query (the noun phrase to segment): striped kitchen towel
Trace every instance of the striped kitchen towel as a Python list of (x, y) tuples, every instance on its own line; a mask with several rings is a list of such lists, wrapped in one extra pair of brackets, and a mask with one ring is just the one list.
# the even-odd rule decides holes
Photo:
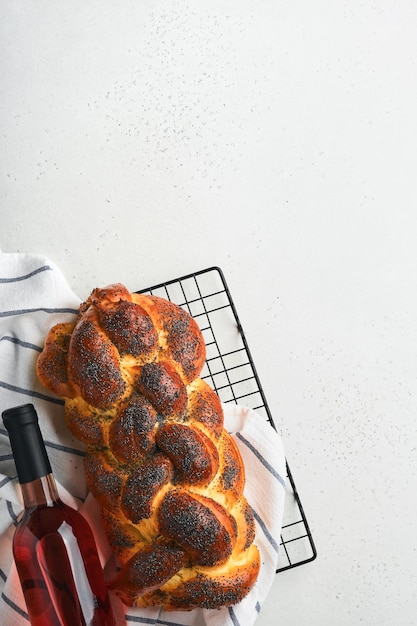
[[(73, 320), (78, 311), (80, 300), (72, 291), (58, 267), (48, 259), (36, 254), (0, 253), (0, 414), (4, 409), (29, 402), (35, 406), (53, 470), (62, 499), (82, 512), (90, 522), (95, 533), (103, 568), (110, 557), (110, 550), (103, 532), (97, 505), (87, 490), (83, 466), (83, 445), (71, 436), (65, 425), (63, 401), (46, 390), (36, 378), (35, 364), (49, 330), (55, 323)], [(112, 598), (119, 626), (139, 624), (170, 626), (247, 626), (254, 624), (273, 582), (277, 565), (285, 494), (285, 458), (281, 440), (277, 433), (251, 409), (231, 404), (224, 404), (225, 426), (233, 435), (245, 462), (247, 483), (245, 493), (254, 513), (256, 524), (256, 543), (260, 549), (262, 560), (260, 576), (253, 590), (239, 605), (218, 611), (201, 609), (188, 612), (167, 613), (158, 608), (134, 609), (122, 605), (117, 598)], [(21, 626), (30, 624), (12, 556), (12, 537), (23, 507), (13, 459), (6, 430), (0, 421), (0, 625), (5, 626)]]

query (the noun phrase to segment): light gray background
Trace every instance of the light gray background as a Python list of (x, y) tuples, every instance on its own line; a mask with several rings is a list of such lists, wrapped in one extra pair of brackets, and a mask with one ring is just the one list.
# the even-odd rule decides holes
[(408, 0), (320, 1), (125, 1), (93, 0), (12, 2), (0, 0), (0, 69), (1, 251), (44, 253), (59, 265), (76, 293), (84, 299), (92, 289), (118, 280), (134, 290), (217, 264), (226, 275), (311, 526), (319, 555), (315, 562), (278, 575), (256, 626), (415, 625), (417, 617), (416, 544), (416, 437), (417, 309), (416, 278), (417, 4)]

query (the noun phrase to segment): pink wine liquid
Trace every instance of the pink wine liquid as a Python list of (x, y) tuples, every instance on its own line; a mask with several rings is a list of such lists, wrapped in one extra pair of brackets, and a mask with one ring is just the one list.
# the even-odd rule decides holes
[(58, 500), (52, 506), (42, 505), (27, 510), (15, 533), (13, 547), (14, 556), (32, 626), (116, 626), (91, 529), (81, 514), (65, 505), (62, 501)]

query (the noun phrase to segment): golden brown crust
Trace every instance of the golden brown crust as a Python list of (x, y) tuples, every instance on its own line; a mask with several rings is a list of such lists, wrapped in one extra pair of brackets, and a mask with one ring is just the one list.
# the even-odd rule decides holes
[(155, 437), (158, 415), (155, 409), (152, 405), (145, 397), (133, 391), (125, 405), (121, 405), (121, 409), (111, 423), (106, 443), (121, 463), (130, 464), (135, 464), (144, 456), (151, 454), (155, 449), (156, 444)]
[(36, 366), (37, 375), (42, 383), (51, 391), (63, 397), (71, 397), (73, 392), (68, 374), (68, 351), (71, 334), (75, 326), (73, 323), (62, 323), (54, 326), (47, 336), (43, 352), (39, 356)]
[(237, 525), (235, 519), (218, 503), (201, 495), (191, 494), (183, 489), (174, 489), (167, 492), (159, 506), (157, 513), (158, 524), (161, 534), (182, 547), (197, 565), (214, 566), (227, 560), (231, 555), (237, 535)]
[(129, 560), (117, 576), (113, 579), (109, 585), (110, 589), (114, 589), (125, 604), (132, 605), (135, 601), (138, 595), (143, 595), (157, 589), (179, 571), (183, 566), (186, 560), (186, 556), (184, 550), (175, 545), (157, 542), (155, 543), (146, 545), (137, 551)]
[(157, 412), (165, 416), (172, 415), (182, 415), (186, 409), (187, 403), (187, 392), (179, 374), (171, 364), (165, 361), (161, 361), (157, 363), (148, 363), (143, 366), (137, 384), (137, 390), (152, 403)]
[(103, 306), (100, 302), (96, 306), (98, 312), (101, 326), (118, 350), (120, 355), (129, 354), (135, 357), (148, 357), (156, 350), (158, 343), (158, 335), (150, 317), (144, 309), (139, 305), (131, 302), (121, 301), (120, 303), (109, 306)]
[(167, 610), (188, 610), (199, 607), (210, 609), (216, 609), (237, 604), (247, 595), (257, 580), (260, 567), (260, 557), (258, 549), (253, 543), (245, 554), (245, 558), (241, 560), (231, 558), (227, 565), (209, 568), (204, 567), (184, 568), (175, 575), (157, 590), (138, 597), (135, 603), (137, 607), (157, 606), (162, 605)]
[(122, 396), (125, 390), (125, 384), (120, 370), (117, 350), (109, 338), (99, 329), (94, 311), (90, 308), (77, 324), (72, 333), (68, 354), (69, 374), (70, 378), (80, 390), (80, 396), (88, 403), (97, 408), (105, 410), (112, 406), (116, 400)]
[(254, 544), (255, 525), (251, 509), (244, 496), (245, 474), (241, 455), (232, 437), (224, 430), (222, 406), (216, 393), (199, 377), (205, 361), (204, 340), (196, 322), (185, 310), (161, 298), (130, 293), (122, 284), (115, 284), (103, 289), (96, 288), (81, 306), (76, 324), (60, 324), (51, 329), (37, 363), (38, 378), (50, 390), (65, 398), (67, 428), (86, 446), (85, 468), (87, 485), (101, 507), (104, 526), (114, 553), (120, 561), (121, 569), (111, 582), (111, 588), (126, 604), (140, 606), (162, 605), (166, 610), (189, 609), (196, 607), (218, 608), (239, 602), (254, 585), (260, 566), (259, 552)]
[(195, 423), (202, 427), (208, 432), (213, 434), (216, 439), (220, 436), (223, 430), (223, 412), (219, 397), (209, 385), (200, 378), (196, 378), (187, 388), (188, 392), (187, 421), (190, 423)]
[(66, 402), (66, 411), (65, 415), (67, 425), (72, 434), (89, 447), (101, 449), (106, 445), (108, 425), (109, 421), (107, 417), (98, 412), (80, 398), (76, 400), (69, 398)]
[(137, 524), (141, 520), (151, 517), (155, 509), (155, 498), (160, 493), (161, 489), (171, 481), (173, 472), (172, 462), (161, 453), (157, 453), (145, 461), (134, 471), (130, 473), (124, 486), (121, 499), (121, 509), (125, 515), (133, 524)]
[(219, 455), (217, 449), (211, 440), (202, 432), (185, 424), (173, 423), (167, 423), (159, 427), (156, 436), (156, 442), (158, 446), (170, 459), (175, 468), (177, 480), (183, 484), (196, 485), (206, 485), (211, 482), (218, 470), (219, 464)]
[(121, 469), (114, 466), (110, 461), (106, 453), (86, 454), (85, 463), (86, 480), (91, 492), (102, 507), (110, 511), (117, 512), (120, 510), (120, 506), (121, 494), (126, 475)]
[(205, 345), (198, 326), (194, 319), (182, 308), (173, 306), (170, 302), (156, 296), (151, 296), (132, 294), (132, 300), (138, 303), (148, 312), (156, 326), (161, 329), (161, 334), (163, 338), (163, 346), (166, 357), (173, 360), (179, 367), (186, 385), (195, 379), (200, 373), (205, 361), (206, 355)]

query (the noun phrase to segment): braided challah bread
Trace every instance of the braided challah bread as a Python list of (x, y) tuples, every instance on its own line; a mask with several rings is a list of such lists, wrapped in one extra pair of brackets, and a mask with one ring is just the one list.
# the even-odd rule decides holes
[(37, 363), (38, 378), (48, 389), (64, 398), (66, 422), (70, 431), (86, 446), (85, 469), (88, 487), (100, 505), (105, 531), (121, 568), (109, 584), (125, 604), (140, 607), (158, 605), (170, 610), (200, 607), (215, 608), (236, 604), (248, 593), (256, 581), (260, 566), (260, 556), (254, 541), (255, 528), (252, 512), (243, 494), (245, 477), (242, 459), (234, 441), (224, 428), (222, 407), (217, 394), (199, 377), (205, 361), (206, 349), (200, 329), (194, 319), (182, 308), (160, 297), (130, 293), (123, 285), (118, 284), (95, 290), (81, 307), (75, 323), (58, 324), (51, 329)]

